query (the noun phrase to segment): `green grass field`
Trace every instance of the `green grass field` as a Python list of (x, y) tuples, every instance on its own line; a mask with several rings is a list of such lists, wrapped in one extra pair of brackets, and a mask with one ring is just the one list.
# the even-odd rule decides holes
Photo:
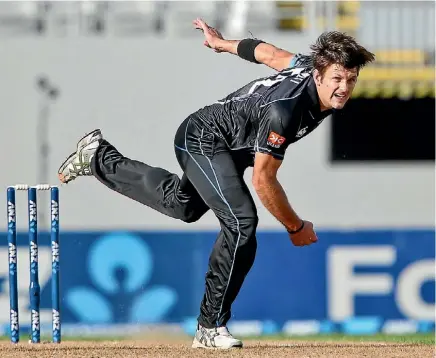
[[(299, 336), (288, 336), (284, 335), (272, 336), (266, 336), (256, 337), (257, 340), (271, 339), (278, 340), (290, 340), (313, 341), (317, 341), (358, 342), (365, 342), (372, 341), (381, 342), (404, 343), (429, 344), (435, 345), (435, 333), (430, 333), (428, 334), (418, 334), (396, 335), (377, 334), (375, 335), (353, 335), (335, 334), (321, 335)], [(253, 337), (248, 339), (254, 339)]]
[[(435, 345), (435, 333), (430, 333), (428, 334), (418, 334), (396, 335), (377, 334), (375, 335), (355, 335), (333, 334), (300, 336), (296, 335), (292, 336), (284, 335), (267, 335), (256, 337), (245, 337), (244, 340), (249, 341), (260, 341), (267, 340), (271, 341), (290, 340), (297, 341), (340, 342), (382, 342), (399, 343)], [(97, 342), (102, 341), (121, 341), (134, 338), (135, 340), (139, 337), (93, 336), (65, 336), (61, 338), (64, 341), (93, 341)], [(50, 336), (42, 336), (41, 341), (50, 341)], [(9, 336), (0, 336), (0, 341), (9, 340)], [(23, 335), (22, 334), (21, 341), (26, 341), (28, 338)]]

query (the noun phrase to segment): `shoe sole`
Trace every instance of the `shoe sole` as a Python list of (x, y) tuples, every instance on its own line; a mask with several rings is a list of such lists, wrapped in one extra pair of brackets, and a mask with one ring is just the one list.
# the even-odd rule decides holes
[(234, 345), (229, 347), (212, 347), (206, 346), (201, 343), (197, 340), (194, 340), (191, 347), (194, 348), (199, 349), (197, 348), (204, 349), (215, 350), (219, 349), (222, 350), (238, 348), (239, 349), (243, 348), (243, 344)]

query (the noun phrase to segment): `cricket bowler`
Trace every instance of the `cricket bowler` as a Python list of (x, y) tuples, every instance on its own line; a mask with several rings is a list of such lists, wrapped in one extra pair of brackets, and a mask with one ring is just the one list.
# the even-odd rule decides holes
[(243, 176), (248, 166), (253, 168), (251, 183), (261, 202), (287, 232), (292, 243), (298, 247), (316, 243), (318, 239), (311, 221), (300, 217), (292, 206), (277, 176), (288, 147), (311, 133), (332, 113), (342, 109), (352, 94), (362, 68), (374, 60), (374, 55), (356, 42), (351, 36), (335, 31), (322, 33), (311, 47), (308, 55), (292, 53), (258, 39), (227, 40), (216, 30), (200, 19), (195, 19), (194, 27), (203, 31), (204, 45), (219, 53), (231, 53), (249, 62), (263, 64), (277, 71), (269, 76), (255, 79), (235, 91), (187, 116), (175, 131), (174, 151), (183, 173), (181, 177), (162, 168), (152, 166), (122, 154), (96, 129), (78, 141), (77, 147), (59, 168), (58, 174), (61, 183), (68, 183), (81, 176), (92, 176), (112, 190), (170, 217), (189, 223), (199, 220), (209, 210), (213, 210), (221, 230), (210, 255), (205, 281), (205, 289), (199, 312), (197, 330), (191, 347), (226, 349), (243, 346), (242, 342), (231, 335), (226, 326), (231, 316), (231, 308), (254, 261), (257, 247), (256, 232), (258, 221), (257, 209)]

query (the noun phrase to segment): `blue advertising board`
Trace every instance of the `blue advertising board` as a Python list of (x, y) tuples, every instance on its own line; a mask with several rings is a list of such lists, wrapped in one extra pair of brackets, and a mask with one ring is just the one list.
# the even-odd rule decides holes
[[(233, 307), (232, 320), (271, 320), (280, 324), (290, 320), (325, 320), (338, 321), (355, 316), (377, 316), (386, 319), (407, 319), (434, 320), (435, 296), (435, 233), (431, 230), (394, 231), (323, 231), (318, 233), (319, 242), (308, 247), (295, 247), (283, 232), (259, 232), (256, 260)], [(176, 323), (197, 316), (204, 286), (204, 277), (210, 252), (217, 232), (121, 232), (62, 232), (60, 237), (61, 297), (61, 315), (63, 323), (97, 324), (131, 323)], [(41, 320), (49, 316), (51, 304), (51, 276), (49, 234), (39, 234), (41, 301)], [(18, 274), (21, 315), (27, 315), (29, 297), (28, 242), (27, 233), (19, 233), (18, 238)], [(0, 303), (2, 312), (7, 313), (9, 301), (7, 289), (8, 271), (6, 234), (2, 234), (0, 249), (2, 267), (0, 271)], [(1, 314), (1, 324), (8, 324), (8, 314)]]

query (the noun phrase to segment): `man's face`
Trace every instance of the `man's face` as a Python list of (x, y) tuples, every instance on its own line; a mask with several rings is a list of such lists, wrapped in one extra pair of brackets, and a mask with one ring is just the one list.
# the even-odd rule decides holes
[(357, 68), (348, 69), (336, 64), (331, 64), (325, 71), (323, 76), (315, 70), (315, 81), (317, 85), (317, 89), (321, 104), (322, 110), (331, 109), (342, 109), (350, 97), (357, 82), (358, 72)]

